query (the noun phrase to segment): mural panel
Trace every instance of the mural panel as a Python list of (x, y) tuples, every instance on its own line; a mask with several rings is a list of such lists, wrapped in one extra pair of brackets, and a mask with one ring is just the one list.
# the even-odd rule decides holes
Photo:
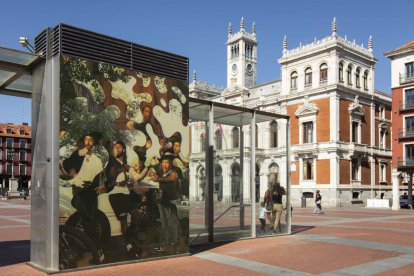
[(188, 173), (189, 157), (188, 105), (188, 86), (186, 82), (133, 71), (102, 63), (98, 63), (71, 57), (62, 56), (61, 63), (60, 128), (60, 163), (59, 202), (60, 229), (59, 242), (59, 259), (60, 269), (67, 269), (99, 264), (164, 256), (188, 252), (189, 223), (188, 219), (189, 211), (187, 206), (189, 189)]

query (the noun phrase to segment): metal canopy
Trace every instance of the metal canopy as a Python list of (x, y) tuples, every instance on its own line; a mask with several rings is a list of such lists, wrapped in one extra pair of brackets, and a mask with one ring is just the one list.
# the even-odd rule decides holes
[(10, 95), (14, 96), (30, 98), (32, 91), (32, 80), (31, 71), (34, 66), (44, 58), (40, 56), (18, 50), (0, 47), (0, 94)]
[(251, 121), (253, 113), (256, 113), (255, 122), (257, 123), (269, 121), (281, 118), (285, 119), (289, 119), (289, 116), (266, 112), (258, 110), (229, 105), (221, 103), (215, 102), (199, 99), (194, 98), (190, 98), (189, 106), (190, 114), (190, 119), (196, 121), (208, 121), (210, 107), (214, 105), (214, 123), (236, 126), (249, 125)]

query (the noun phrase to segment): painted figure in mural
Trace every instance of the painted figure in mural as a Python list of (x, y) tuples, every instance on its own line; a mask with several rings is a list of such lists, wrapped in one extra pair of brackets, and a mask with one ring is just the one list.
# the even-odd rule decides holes
[(277, 183), (273, 186), (272, 201), (273, 203), (272, 216), (274, 220), (274, 225), (273, 234), (277, 234), (281, 230), (281, 226), (280, 222), (281, 216), (283, 209), (282, 200), (282, 196), (285, 195), (285, 188), (281, 187), (279, 183)]
[(71, 202), (74, 208), (78, 210), (84, 223), (85, 231), (95, 244), (98, 250), (101, 262), (104, 258), (97, 228), (97, 214), (98, 210), (97, 205), (97, 195), (99, 192), (99, 187), (94, 179), (103, 169), (102, 161), (93, 153), (93, 147), (98, 143), (102, 136), (101, 134), (96, 132), (85, 135), (78, 144), (78, 148), (72, 153), (70, 157), (60, 162), (60, 176), (69, 178), (69, 182), (72, 186), (73, 197)]
[(172, 169), (172, 162), (174, 155), (168, 150), (161, 158), (161, 162), (157, 173), (152, 174), (152, 180), (159, 183), (160, 187), (161, 197), (158, 205), (162, 227), (161, 241), (170, 245), (176, 246), (178, 242), (178, 219), (177, 208), (175, 203), (179, 196), (177, 190), (178, 175), (176, 171)]

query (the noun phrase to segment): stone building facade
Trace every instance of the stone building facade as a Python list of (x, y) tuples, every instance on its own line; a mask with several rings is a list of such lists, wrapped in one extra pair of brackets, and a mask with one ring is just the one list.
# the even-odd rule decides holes
[[(290, 117), (288, 144), (292, 147), (289, 165), (286, 158), (286, 122), (278, 120), (257, 124), (255, 133), (248, 126), (242, 129), (225, 126), (215, 126), (215, 151), (221, 158), (216, 160), (215, 183), (218, 201), (230, 202), (240, 200), (237, 196), (237, 180), (239, 168), (238, 141), (241, 132), (245, 137), (244, 141), (249, 141), (249, 135), (256, 135), (256, 187), (258, 191), (256, 199), (260, 201), (269, 183), (278, 182), (286, 186), (286, 171), (290, 168), (291, 200), (293, 206), (299, 206), (303, 197), (311, 205), (316, 189), (321, 190), (325, 206), (363, 205), (368, 198), (392, 198), (391, 172), (391, 95), (374, 90), (375, 65), (377, 61), (374, 56), (372, 37), (369, 38), (368, 49), (338, 35), (336, 20), (332, 22), (331, 34), (319, 40), (289, 50), (286, 36), (284, 37), (282, 55), (278, 61), (281, 67), (281, 79), (262, 84), (256, 84), (257, 47), (256, 28), (253, 22), (251, 32), (246, 32), (242, 18), (239, 31), (234, 34), (229, 24), (227, 46), (227, 88), (218, 88), (196, 79), (195, 73), (190, 87), (190, 96), (287, 115)], [(203, 122), (193, 122), (192, 127), (192, 164), (190, 170), (192, 187), (191, 192), (191, 200), (202, 200), (205, 170), (203, 148), (205, 130)], [(246, 166), (243, 170), (243, 179), (248, 179), (249, 170)], [(244, 189), (243, 197), (249, 198), (248, 189)], [(245, 187), (249, 187), (249, 183), (242, 183)]]

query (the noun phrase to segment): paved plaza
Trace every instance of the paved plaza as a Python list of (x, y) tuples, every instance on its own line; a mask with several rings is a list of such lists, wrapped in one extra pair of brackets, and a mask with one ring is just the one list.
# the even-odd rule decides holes
[[(357, 208), (327, 208), (325, 215), (312, 215), (312, 208), (295, 208), (293, 214), (293, 236), (274, 236), (223, 243), (191, 247), (191, 256), (141, 262), (67, 273), (64, 275), (227, 275), (362, 275), (414, 275), (414, 212), (409, 210), (394, 211), (379, 209)], [(16, 200), (0, 201), (0, 275), (43, 275), (43, 273), (34, 269), (25, 263), (30, 259), (30, 201)]]

